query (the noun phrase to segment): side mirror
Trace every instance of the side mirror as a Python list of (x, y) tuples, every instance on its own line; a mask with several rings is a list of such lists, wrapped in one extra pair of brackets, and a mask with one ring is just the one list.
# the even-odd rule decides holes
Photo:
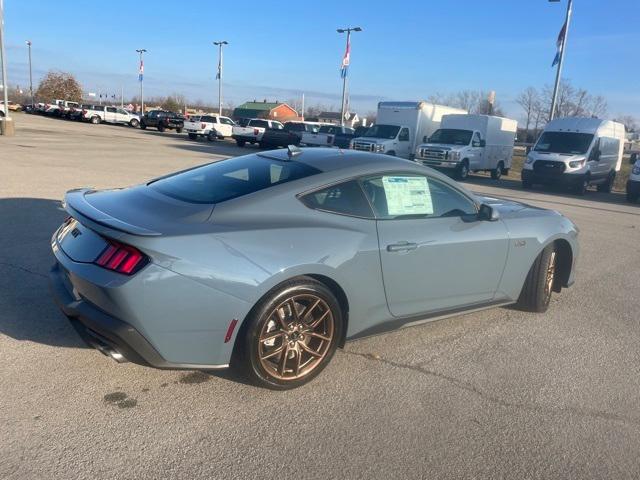
[(634, 166), (637, 160), (638, 154), (636, 153), (632, 153), (630, 157), (630, 164)]
[(499, 211), (489, 205), (485, 204), (481, 204), (478, 213), (478, 219), (484, 221), (496, 221), (500, 219)]
[(591, 156), (591, 160), (595, 161), (599, 161), (600, 160), (601, 152), (599, 149), (594, 149), (592, 152)]

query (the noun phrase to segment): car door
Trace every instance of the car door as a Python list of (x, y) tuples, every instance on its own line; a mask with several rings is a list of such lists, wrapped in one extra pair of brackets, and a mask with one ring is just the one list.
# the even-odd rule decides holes
[(362, 185), (376, 213), (381, 264), (388, 306), (394, 317), (404, 317), (489, 303), (493, 300), (506, 262), (508, 247), (508, 233), (503, 221), (483, 221), (478, 219), (476, 202), (463, 192), (441, 180), (428, 176), (398, 172), (363, 179)]
[(407, 127), (403, 127), (400, 131), (397, 138), (396, 155), (402, 157), (408, 157), (411, 153), (411, 143), (410, 132)]
[(130, 122), (130, 117), (128, 113), (123, 109), (121, 108), (117, 108), (116, 113), (116, 122), (118, 123), (122, 123), (126, 124)]
[(105, 112), (105, 122), (112, 123), (116, 123), (117, 121), (117, 108), (115, 107), (106, 107)]
[(468, 155), (469, 161), (469, 165), (471, 170), (488, 168), (490, 167), (486, 165), (487, 159), (483, 158), (483, 154), (481, 146), (481, 139), (479, 133), (475, 131), (472, 137), (471, 144)]

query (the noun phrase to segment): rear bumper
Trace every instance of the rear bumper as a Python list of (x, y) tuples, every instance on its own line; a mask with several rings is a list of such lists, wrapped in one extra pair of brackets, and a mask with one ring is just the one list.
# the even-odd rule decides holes
[(580, 186), (584, 182), (585, 176), (584, 174), (570, 174), (566, 173), (545, 175), (534, 172), (536, 171), (523, 169), (521, 175), (522, 180), (534, 184), (548, 184), (561, 185), (569, 187), (575, 187)]
[(74, 295), (65, 282), (65, 272), (60, 263), (56, 263), (51, 270), (49, 277), (50, 289), (56, 303), (69, 320), (74, 328), (89, 345), (117, 359), (118, 355), (113, 355), (113, 351), (133, 363), (164, 369), (216, 369), (227, 368), (228, 364), (221, 365), (177, 363), (168, 362), (162, 356), (143, 335), (132, 326), (126, 322), (106, 313), (79, 295)]
[(244, 135), (232, 134), (232, 139), (237, 140), (244, 141), (248, 143), (255, 143), (259, 142), (262, 138), (258, 139), (257, 137)]

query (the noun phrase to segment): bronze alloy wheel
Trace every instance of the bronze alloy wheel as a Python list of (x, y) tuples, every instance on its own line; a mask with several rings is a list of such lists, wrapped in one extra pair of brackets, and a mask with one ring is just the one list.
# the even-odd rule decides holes
[(551, 252), (549, 261), (546, 272), (545, 287), (545, 294), (548, 300), (550, 298), (553, 288), (553, 284), (555, 275), (556, 259), (556, 252), (555, 250)]
[(336, 328), (333, 314), (327, 302), (320, 297), (310, 293), (292, 294), (284, 299), (277, 307), (273, 309), (262, 326), (259, 336), (257, 355), (261, 366), (269, 375), (281, 381), (288, 381), (301, 379), (307, 376), (317, 368), (330, 351)]

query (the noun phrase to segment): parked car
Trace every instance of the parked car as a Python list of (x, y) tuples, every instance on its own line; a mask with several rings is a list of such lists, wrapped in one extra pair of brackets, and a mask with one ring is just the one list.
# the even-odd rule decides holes
[(230, 118), (217, 115), (193, 115), (184, 121), (184, 129), (188, 134), (189, 138), (195, 139), (201, 136), (206, 137), (209, 141), (213, 141), (217, 139), (223, 139), (232, 135), (232, 129), (235, 124)]
[(290, 121), (284, 123), (284, 129), (289, 132), (294, 133), (301, 139), (303, 134), (306, 132), (311, 133), (315, 133), (320, 129), (320, 124), (316, 122), (298, 121)]
[(121, 108), (112, 106), (94, 105), (82, 110), (83, 119), (88, 121), (94, 124), (105, 123), (126, 124), (134, 128), (140, 127), (140, 118), (138, 115), (130, 113)]
[(312, 379), (328, 364), (337, 347), (349, 340), (466, 311), (511, 304), (536, 313), (548, 310), (552, 293), (573, 285), (578, 246), (576, 225), (557, 212), (510, 201), (476, 196), (444, 175), (416, 163), (377, 154), (320, 148), (302, 150), (294, 147), (227, 159), (158, 178), (134, 187), (100, 191), (85, 188), (67, 192), (64, 204), (70, 216), (53, 235), (51, 243), (56, 263), (50, 274), (51, 290), (62, 310), (87, 340), (115, 359), (125, 359), (162, 368), (209, 369), (236, 367), (258, 385), (276, 389), (296, 388)]
[(269, 128), (265, 130), (259, 143), (260, 148), (269, 148), (286, 147), (290, 145), (294, 145), (296, 146), (300, 144), (300, 137), (298, 132), (289, 131), (286, 126), (282, 129), (276, 128)]
[(59, 109), (57, 113), (61, 118), (69, 118), (72, 109), (76, 109), (80, 107), (80, 104), (76, 102), (68, 101), (64, 101), (59, 104)]
[(466, 179), (470, 171), (490, 171), (492, 179), (499, 179), (503, 174), (508, 175), (512, 162), (514, 143), (517, 130), (517, 121), (505, 118), (485, 115), (457, 114), (443, 115), (440, 128), (427, 138), (417, 148), (415, 159), (427, 166), (455, 171), (457, 179)]
[(322, 125), (317, 132), (307, 132), (302, 135), (301, 143), (308, 146), (318, 146), (329, 147), (334, 146), (336, 137), (339, 136), (340, 138), (338, 142), (342, 145), (346, 144), (346, 148), (348, 148), (350, 142), (354, 137), (355, 130), (349, 127), (336, 125)]
[(178, 133), (182, 132), (184, 125), (184, 120), (182, 115), (174, 112), (162, 110), (153, 110), (147, 113), (140, 119), (140, 128), (144, 130), (148, 127), (153, 127), (162, 132), (166, 130), (174, 130)]
[(369, 128), (363, 136), (354, 138), (350, 145), (353, 149), (397, 156), (409, 159), (413, 159), (418, 144), (440, 127), (440, 122), (443, 115), (459, 113), (466, 114), (466, 110), (422, 102), (379, 102), (377, 111), (376, 124)]
[(629, 202), (636, 202), (640, 196), (640, 160), (637, 153), (632, 153), (630, 158), (630, 162), (633, 166), (628, 180), (626, 186), (626, 197)]
[(255, 144), (260, 142), (264, 133), (267, 128), (278, 129), (283, 129), (284, 127), (282, 123), (273, 120), (263, 119), (249, 119), (244, 126), (242, 124), (234, 125), (232, 129), (232, 137), (236, 142), (239, 147), (243, 147), (246, 143)]
[(621, 168), (624, 144), (626, 136), (625, 128), (623, 124), (607, 120), (574, 117), (555, 119), (548, 123), (534, 147), (528, 154), (521, 175), (523, 188), (530, 188), (535, 184), (560, 184), (573, 189), (582, 196), (590, 185), (596, 185), (599, 192), (611, 192), (616, 174)]
[(68, 117), (70, 120), (74, 120), (78, 121), (83, 120), (84, 111), (86, 110), (93, 109), (94, 106), (91, 104), (81, 104), (76, 107), (72, 107), (69, 112)]
[[(8, 101), (8, 110), (17, 112), (22, 110), (22, 105), (19, 104), (12, 101)], [(1, 107), (4, 111), (4, 102), (0, 101), (0, 109)]]

